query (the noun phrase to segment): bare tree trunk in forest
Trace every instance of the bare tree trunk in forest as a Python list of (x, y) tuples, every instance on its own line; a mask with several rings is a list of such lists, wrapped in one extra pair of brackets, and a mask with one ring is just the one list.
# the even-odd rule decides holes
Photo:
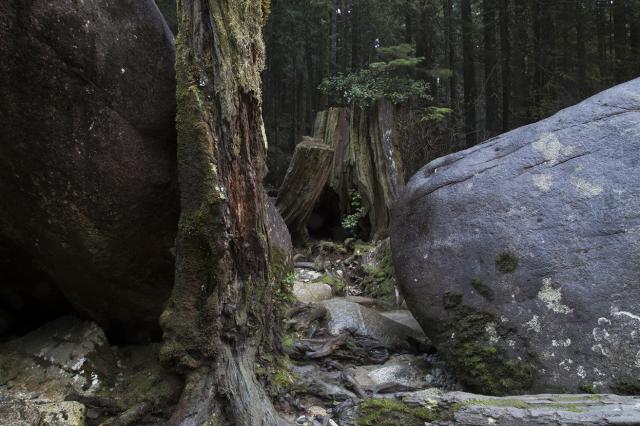
[(514, 121), (511, 125), (515, 127), (523, 125), (529, 122), (528, 105), (530, 94), (529, 90), (530, 86), (530, 74), (527, 65), (531, 63), (531, 55), (528, 41), (529, 39), (527, 28), (527, 6), (525, 2), (517, 0), (514, 4), (514, 37), (513, 41), (514, 45), (513, 75), (514, 79), (512, 98), (513, 112)]
[(413, 22), (413, 8), (411, 4), (413, 2), (410, 0), (406, 0), (404, 6), (404, 20), (405, 24), (404, 33), (404, 43), (409, 44), (413, 42), (414, 27)]
[(544, 58), (542, 36), (542, 10), (545, 6), (540, 4), (541, 0), (533, 0), (533, 4), (532, 8), (533, 18), (534, 51), (533, 96), (531, 97), (532, 103), (530, 107), (531, 115), (532, 119), (539, 119), (540, 117), (539, 109), (542, 101), (542, 94), (544, 86), (544, 79), (546, 58)]
[(486, 136), (491, 137), (497, 135), (500, 129), (498, 110), (498, 64), (496, 46), (496, 0), (483, 0), (484, 49), (485, 111), (485, 118)]
[[(333, 12), (331, 5), (331, 1), (326, 1), (326, 10), (325, 21), (322, 26), (322, 42), (320, 56), (320, 81), (321, 81), (330, 76), (331, 68), (331, 48), (332, 44), (331, 39), (332, 18)], [(324, 93), (321, 93), (319, 102), (320, 110), (327, 108), (329, 104), (328, 94)]]
[(449, 82), (449, 88), (450, 108), (457, 112), (458, 106), (457, 79), (455, 69), (455, 27), (453, 17), (453, 0), (444, 0), (444, 11), (447, 28), (447, 42), (448, 64), (451, 74)]
[(466, 143), (467, 147), (473, 146), (477, 143), (476, 124), (476, 98), (477, 98), (475, 78), (475, 66), (474, 62), (475, 58), (473, 42), (471, 4), (470, 0), (461, 0), (462, 33), (463, 43), (463, 53), (464, 61), (463, 65), (464, 83), (464, 104), (465, 126)]
[(331, 14), (330, 25), (330, 36), (331, 44), (330, 53), (331, 71), (329, 75), (334, 75), (338, 70), (338, 16), (337, 12), (338, 6), (338, 0), (328, 0), (331, 9), (330, 14)]
[(261, 350), (272, 351), (272, 284), (265, 224), (265, 196), (262, 183), (265, 172), (266, 144), (261, 114), (261, 85), (260, 72), (263, 68), (264, 50), (261, 33), (263, 21), (262, 0), (217, 1), (195, 0), (179, 0), (179, 32), (177, 43), (177, 98), (178, 164), (181, 198), (181, 214), (176, 242), (176, 272), (173, 293), (161, 318), (164, 334), (161, 361), (185, 376), (186, 387), (170, 423), (174, 425), (226, 424), (245, 425), (283, 425), (254, 373), (254, 363)]
[(419, 20), (416, 26), (417, 31), (416, 36), (416, 56), (424, 58), (419, 65), (418, 69), (420, 73), (419, 77), (428, 83), (431, 97), (437, 104), (437, 84), (436, 79), (432, 76), (430, 72), (435, 66), (435, 48), (433, 39), (435, 30), (435, 26), (433, 21), (435, 13), (429, 1), (422, 1), (419, 7)]
[(586, 58), (585, 32), (584, 17), (584, 7), (583, 0), (577, 0), (575, 6), (576, 38), (577, 62), (577, 77), (578, 95), (582, 98), (587, 91), (586, 89), (587, 81), (586, 69), (588, 65)]
[(502, 68), (501, 72), (502, 76), (502, 132), (506, 132), (510, 129), (511, 117), (510, 103), (511, 97), (511, 48), (509, 32), (509, 0), (501, 0), (500, 13), (499, 11), (501, 50)]
[(598, 64), (601, 77), (607, 74), (608, 68), (607, 54), (606, 41), (606, 27), (607, 21), (606, 14), (604, 8), (600, 7), (597, 10), (597, 20), (598, 60), (599, 58)]
[(358, 69), (363, 65), (361, 57), (361, 45), (362, 43), (361, 38), (360, 17), (360, 6), (358, 1), (354, 1), (351, 7), (352, 7), (351, 14), (350, 13), (351, 21), (351, 64), (354, 69)]
[(628, 68), (627, 63), (627, 51), (628, 53), (627, 44), (627, 10), (625, 2), (626, 0), (615, 0), (612, 2), (613, 20), (614, 47), (615, 62), (614, 63), (614, 74), (616, 83), (621, 83), (627, 80), (627, 72)]
[(630, 30), (630, 54), (632, 59), (629, 64), (630, 68), (630, 77), (633, 78), (640, 76), (640, 0), (632, 0), (630, 9), (632, 10)]

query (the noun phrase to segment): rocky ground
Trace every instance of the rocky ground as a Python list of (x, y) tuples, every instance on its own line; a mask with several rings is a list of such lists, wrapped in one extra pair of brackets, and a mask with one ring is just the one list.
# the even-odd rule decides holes
[(453, 373), (440, 358), (421, 328), (395, 290), (395, 280), (387, 242), (374, 246), (348, 240), (343, 245), (320, 241), (306, 252), (297, 254), (293, 289), (299, 303), (290, 311), (285, 345), (290, 359), (281, 374), (280, 409), (288, 413), (289, 421), (302, 425), (455, 425), (537, 425), (558, 424), (577, 425), (640, 424), (640, 398), (609, 395), (541, 395), (502, 397), (490, 397), (463, 392)]
[[(257, 370), (284, 417), (292, 424), (312, 426), (389, 425), (575, 425), (640, 424), (640, 398), (601, 394), (492, 397), (467, 393), (444, 362), (396, 292), (387, 241), (375, 246), (349, 240), (342, 244), (320, 242), (295, 256), (295, 274), (288, 278), (294, 296), (287, 314), (282, 344), (286, 357), (266, 360)], [(110, 345), (102, 330), (94, 323), (63, 316), (22, 337), (0, 344), (0, 425), (74, 425), (163, 425), (169, 419), (183, 386), (181, 379), (161, 368), (158, 346), (154, 344), (121, 347)]]

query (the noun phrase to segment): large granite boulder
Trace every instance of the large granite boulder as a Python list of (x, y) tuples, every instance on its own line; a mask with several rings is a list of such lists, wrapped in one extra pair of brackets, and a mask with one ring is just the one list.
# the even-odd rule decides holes
[(179, 205), (176, 182), (174, 45), (173, 37), (153, 0), (123, 0), (112, 2), (98, 0), (0, 1), (0, 116), (4, 125), (0, 137), (0, 191), (4, 200), (0, 215), (0, 237), (23, 251), (33, 265), (50, 275), (77, 311), (93, 318), (109, 330), (156, 329), (157, 318), (172, 286), (174, 260), (170, 252), (175, 235)]
[(622, 393), (640, 392), (640, 159), (640, 80), (635, 80), (604, 92), (541, 122), (520, 128), (470, 149), (435, 160), (418, 172), (411, 180), (394, 212), (392, 250), (399, 283), (412, 312), (460, 378), (474, 391), (501, 395), (507, 392), (605, 390)]

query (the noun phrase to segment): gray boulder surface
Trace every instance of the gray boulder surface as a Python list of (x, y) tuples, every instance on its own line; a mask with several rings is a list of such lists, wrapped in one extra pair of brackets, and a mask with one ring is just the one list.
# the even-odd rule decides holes
[(504, 134), (470, 149), (440, 158), (426, 165), (411, 180), (394, 210), (391, 244), (398, 281), (411, 311), (458, 377), (474, 392), (497, 394), (534, 392), (601, 391), (640, 393), (640, 154), (640, 78), (612, 88), (542, 121)]
[(123, 0), (115, 2), (62, 0), (56, 1), (0, 1), (0, 116), (4, 125), (0, 137), (0, 190), (5, 201), (0, 212), (0, 242), (5, 240), (25, 253), (25, 261), (49, 275), (77, 311), (96, 320), (106, 329), (124, 334), (131, 330), (151, 331), (159, 335), (158, 317), (172, 287), (174, 258), (170, 252), (175, 237), (179, 207), (176, 166), (174, 40), (153, 0)]

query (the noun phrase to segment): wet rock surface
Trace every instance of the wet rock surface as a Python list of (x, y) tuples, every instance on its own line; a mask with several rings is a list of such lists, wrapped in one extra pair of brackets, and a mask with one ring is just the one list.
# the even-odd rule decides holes
[(409, 307), (441, 353), (469, 388), (484, 393), (576, 392), (582, 390), (638, 393), (640, 340), (637, 284), (640, 280), (638, 233), (640, 229), (640, 166), (640, 80), (634, 80), (597, 95), (546, 120), (504, 134), (481, 145), (431, 162), (412, 178), (395, 209), (391, 241), (397, 277)]
[[(52, 2), (40, 0), (29, 2), (7, 1), (0, 3), (0, 76), (0, 112), (4, 124), (0, 139), (0, 190), (7, 201), (0, 213), (0, 237), (25, 252), (26, 262), (47, 274), (77, 311), (94, 319), (110, 332), (121, 333), (123, 340), (140, 341), (147, 334), (159, 335), (157, 319), (173, 283), (173, 247), (179, 207), (176, 166), (174, 47), (173, 37), (153, 0), (125, 0), (116, 2), (63, 0)], [(134, 337), (126, 334), (131, 330), (136, 330)]]

